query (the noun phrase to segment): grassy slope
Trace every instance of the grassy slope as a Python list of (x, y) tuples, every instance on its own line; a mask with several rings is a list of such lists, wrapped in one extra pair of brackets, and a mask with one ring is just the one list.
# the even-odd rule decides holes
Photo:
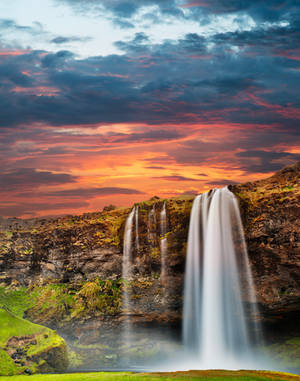
[[(285, 381), (292, 380), (296, 381), (300, 380), (300, 376), (284, 373), (267, 372), (257, 371), (227, 371), (218, 370), (214, 371), (196, 371), (184, 372), (149, 374), (135, 374), (127, 372), (125, 373), (97, 373), (75, 374), (51, 375), (35, 375), (30, 377), (30, 381), (91, 381), (95, 380), (108, 381), (157, 381), (155, 380), (166, 381), (176, 380), (180, 381), (197, 380), (218, 381), (222, 380), (235, 381), (257, 381), (264, 380)], [(23, 381), (28, 380), (28, 376), (19, 376), (15, 377), (1, 377), (0, 381)]]
[[(22, 373), (26, 367), (20, 366), (16, 366), (12, 360), (4, 350), (9, 339), (13, 337), (30, 336), (34, 335), (34, 338), (37, 344), (28, 346), (27, 351), (27, 356), (33, 358), (37, 358), (50, 349), (62, 347), (65, 345), (63, 339), (58, 336), (55, 331), (49, 329), (32, 323), (14, 315), (1, 307), (0, 309), (0, 375), (7, 374), (12, 375)], [(31, 367), (34, 372), (36, 368), (35, 364)]]

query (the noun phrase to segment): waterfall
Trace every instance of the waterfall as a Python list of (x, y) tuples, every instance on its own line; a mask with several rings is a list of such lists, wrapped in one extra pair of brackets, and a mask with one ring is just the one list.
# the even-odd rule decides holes
[(184, 347), (196, 360), (199, 365), (204, 368), (230, 368), (246, 366), (253, 355), (253, 347), (258, 344), (260, 330), (257, 325), (250, 339), (249, 323), (246, 318), (245, 308), (242, 302), (246, 298), (252, 308), (253, 319), (257, 313), (253, 284), (238, 206), (236, 198), (226, 187), (196, 197), (194, 201), (191, 214), (188, 241), (185, 280), (183, 333)]
[(131, 288), (129, 283), (131, 279), (132, 275), (132, 234), (134, 218), (136, 208), (134, 207), (127, 218), (125, 225), (124, 238), (123, 253), (122, 276), (124, 283), (122, 306), (123, 313), (126, 315), (123, 333), (124, 343), (127, 349), (131, 344), (131, 320), (130, 316), (131, 312), (131, 307), (130, 294)]
[(155, 247), (157, 243), (156, 230), (157, 221), (156, 218), (156, 214), (155, 203), (148, 215), (148, 228), (147, 237), (148, 243), (150, 246), (151, 247)]
[(167, 219), (166, 206), (166, 202), (164, 202), (163, 207), (160, 214), (160, 231), (161, 237), (160, 241), (161, 261), (161, 280), (164, 290), (164, 296), (165, 298), (166, 288), (167, 265), (167, 236), (166, 238), (167, 230)]
[(135, 240), (136, 252), (138, 255), (139, 249), (139, 207), (137, 204), (135, 212), (135, 235), (136, 233)]

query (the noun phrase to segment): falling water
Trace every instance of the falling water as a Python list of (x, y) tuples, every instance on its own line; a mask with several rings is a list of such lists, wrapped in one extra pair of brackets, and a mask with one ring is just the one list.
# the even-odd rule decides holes
[(132, 274), (132, 235), (134, 216), (137, 209), (134, 207), (127, 218), (125, 226), (124, 237), (123, 256), (122, 273), (122, 277), (124, 281), (123, 300), (122, 307), (123, 313), (126, 316), (125, 321), (123, 335), (125, 347), (129, 348), (131, 344), (131, 321), (130, 316), (131, 312), (130, 291), (130, 282)]
[(161, 238), (160, 242), (161, 260), (161, 280), (164, 290), (164, 300), (165, 300), (167, 286), (166, 288), (167, 265), (167, 249), (168, 251), (167, 242), (167, 236), (166, 238), (167, 230), (167, 219), (166, 206), (166, 202), (164, 202), (163, 207), (160, 214), (160, 228)]
[(139, 207), (137, 204), (135, 211), (135, 239), (136, 253), (140, 252), (139, 251)]
[(226, 187), (196, 197), (194, 201), (191, 215), (188, 242), (185, 280), (183, 333), (185, 351), (192, 353), (200, 367), (207, 368), (230, 368), (247, 366), (253, 354), (252, 348), (258, 341), (259, 328), (250, 336), (249, 326), (242, 301), (246, 296), (252, 308), (252, 313), (257, 313), (252, 278), (247, 255), (238, 205), (234, 195)]
[(153, 247), (154, 245), (155, 247), (157, 243), (156, 230), (157, 221), (156, 218), (156, 214), (155, 203), (148, 215), (148, 232), (147, 236), (148, 244)]

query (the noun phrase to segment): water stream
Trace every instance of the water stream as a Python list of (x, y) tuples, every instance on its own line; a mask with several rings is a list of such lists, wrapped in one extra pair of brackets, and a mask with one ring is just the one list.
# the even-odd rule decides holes
[(130, 282), (132, 275), (132, 237), (134, 218), (136, 212), (136, 208), (134, 207), (127, 218), (125, 225), (124, 237), (123, 252), (122, 275), (124, 282), (123, 293), (122, 308), (122, 312), (125, 316), (123, 331), (123, 338), (124, 344), (126, 348), (130, 348), (132, 335), (131, 332), (131, 303), (130, 296), (131, 292)]

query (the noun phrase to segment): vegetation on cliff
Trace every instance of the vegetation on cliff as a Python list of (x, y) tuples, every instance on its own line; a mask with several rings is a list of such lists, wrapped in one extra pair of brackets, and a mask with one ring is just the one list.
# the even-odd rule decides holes
[(13, 375), (25, 373), (29, 374), (38, 372), (42, 373), (47, 372), (63, 371), (67, 368), (68, 362), (66, 345), (63, 339), (58, 336), (56, 332), (48, 328), (32, 323), (13, 314), (4, 307), (0, 307), (0, 375)]

